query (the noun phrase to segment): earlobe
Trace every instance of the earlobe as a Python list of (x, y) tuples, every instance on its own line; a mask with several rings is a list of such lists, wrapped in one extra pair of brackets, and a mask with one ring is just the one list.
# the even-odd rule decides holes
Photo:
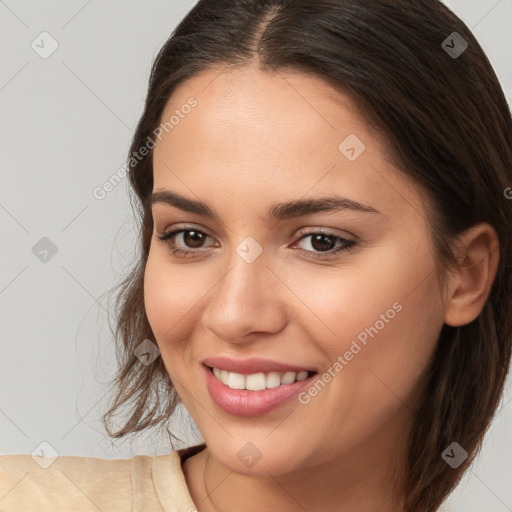
[(445, 312), (445, 324), (455, 327), (468, 324), (477, 318), (481, 312), (486, 302), (496, 275), (499, 261), (499, 241), (495, 229), (487, 223), (479, 223), (465, 231), (457, 237), (455, 252), (459, 266), (454, 270), (455, 274), (450, 282)]

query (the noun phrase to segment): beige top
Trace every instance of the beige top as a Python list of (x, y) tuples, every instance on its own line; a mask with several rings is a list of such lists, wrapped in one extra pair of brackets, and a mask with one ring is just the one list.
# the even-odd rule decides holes
[[(189, 493), (182, 469), (182, 462), (188, 457), (197, 453), (206, 447), (202, 444), (174, 451), (167, 455), (150, 456), (140, 455), (127, 459), (107, 459), (79, 456), (60, 456), (45, 469), (33, 459), (31, 455), (20, 454), (0, 456), (0, 512), (149, 512), (192, 512), (197, 511)], [(35, 457), (42, 461), (46, 459)]]
[[(167, 455), (150, 456), (140, 455), (127, 459), (107, 459), (79, 456), (61, 456), (54, 460), (46, 469), (30, 455), (8, 455), (0, 456), (0, 512), (183, 512), (198, 512), (191, 498), (183, 473), (182, 464), (187, 457), (194, 455), (204, 449), (206, 445), (202, 444), (174, 451)], [(445, 508), (441, 507), (438, 512), (448, 512)], [(40, 462), (46, 459), (36, 457)]]

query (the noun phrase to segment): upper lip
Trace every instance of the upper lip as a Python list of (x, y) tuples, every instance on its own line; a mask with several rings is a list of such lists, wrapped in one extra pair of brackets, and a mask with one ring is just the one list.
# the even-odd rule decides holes
[(246, 375), (263, 372), (278, 372), (283, 373), (290, 372), (294, 372), (298, 373), (303, 371), (314, 372), (312, 369), (297, 365), (290, 364), (263, 358), (254, 357), (243, 359), (235, 359), (224, 356), (208, 357), (201, 362), (206, 366), (232, 372)]

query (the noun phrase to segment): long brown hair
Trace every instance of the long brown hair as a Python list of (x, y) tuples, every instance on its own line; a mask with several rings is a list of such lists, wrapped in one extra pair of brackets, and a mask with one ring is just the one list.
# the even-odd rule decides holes
[[(438, 0), (200, 0), (179, 24), (159, 52), (152, 67), (145, 106), (134, 135), (129, 153), (129, 176), (140, 233), (139, 259), (129, 275), (117, 287), (115, 336), (119, 368), (114, 384), (116, 395), (102, 420), (110, 436), (116, 439), (154, 426), (167, 426), (179, 399), (160, 357), (152, 365), (143, 365), (133, 351), (145, 339), (155, 340), (144, 309), (143, 280), (153, 227), (151, 212), (147, 200), (153, 189), (152, 151), (143, 158), (132, 158), (153, 137), (166, 105), (176, 87), (204, 70), (229, 66), (243, 66), (256, 61), (264, 72), (287, 68), (317, 75), (351, 96), (369, 123), (381, 129), (388, 142), (394, 164), (424, 190), (428, 199), (430, 231), (442, 282), (446, 270), (456, 263), (450, 249), (451, 238), (478, 222), (488, 222), (497, 232), (500, 245), (500, 262), (490, 295), (479, 317), (463, 327), (443, 326), (429, 376), (425, 397), (410, 435), (406, 481), (405, 510), (412, 512), (434, 512), (451, 492), (474, 459), (497, 408), (509, 368), (512, 342), (512, 261), (511, 232), (512, 202), (504, 192), (512, 186), (512, 124), (510, 110), (493, 68), (469, 28)], [(454, 440), (470, 454), (467, 460), (454, 470), (440, 456)], [(107, 420), (125, 407), (131, 413), (121, 429), (111, 431)], [(457, 45), (458, 54), (448, 51)]]

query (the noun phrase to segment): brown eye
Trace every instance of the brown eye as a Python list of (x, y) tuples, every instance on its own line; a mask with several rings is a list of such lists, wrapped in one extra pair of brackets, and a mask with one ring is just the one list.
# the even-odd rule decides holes
[(205, 234), (199, 231), (191, 230), (183, 230), (182, 233), (182, 240), (187, 247), (194, 248), (200, 248), (202, 243), (204, 242)]
[[(357, 243), (355, 240), (349, 240), (334, 234), (319, 232), (310, 232), (302, 236), (299, 240), (299, 242), (307, 239), (311, 239), (308, 245), (312, 248), (308, 249), (299, 248), (300, 251), (306, 253), (311, 257), (319, 259), (333, 257), (338, 253), (344, 251), (348, 251), (355, 247)], [(338, 247), (336, 248), (337, 243), (339, 243)]]
[[(173, 253), (177, 255), (192, 255), (195, 253), (200, 251), (206, 238), (211, 238), (205, 233), (196, 229), (178, 229), (170, 232), (158, 234), (157, 238), (168, 245)], [(174, 240), (176, 236), (178, 243)], [(180, 239), (177, 235), (181, 235)]]
[[(303, 235), (299, 240), (300, 242), (307, 239), (311, 239), (309, 243), (310, 248), (299, 248), (300, 251), (313, 258), (320, 259), (327, 259), (332, 257), (343, 251), (348, 251), (357, 245), (357, 241), (346, 239), (332, 233), (316, 232), (311, 232)], [(206, 239), (211, 237), (202, 231), (190, 228), (180, 229), (157, 235), (158, 239), (166, 243), (170, 248), (174, 255), (188, 256), (191, 257), (205, 250), (204, 243)]]

